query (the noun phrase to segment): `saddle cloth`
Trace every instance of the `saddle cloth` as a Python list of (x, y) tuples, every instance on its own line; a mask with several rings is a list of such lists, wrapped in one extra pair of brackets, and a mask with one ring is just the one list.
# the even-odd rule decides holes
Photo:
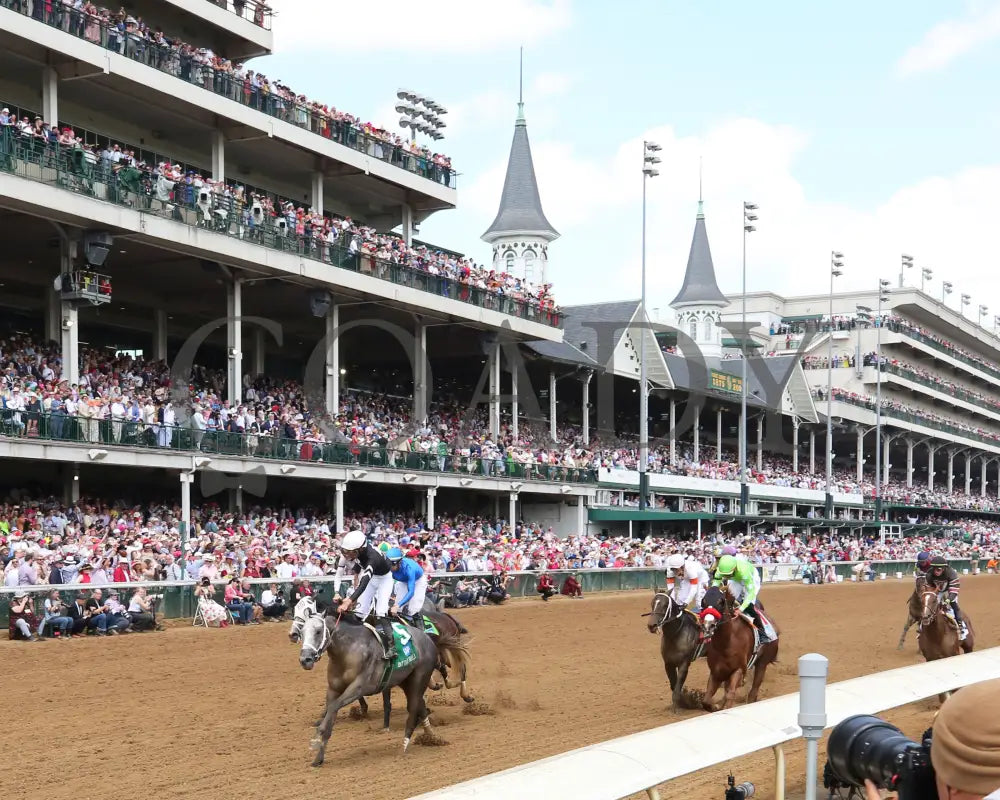
[[(758, 607), (757, 612), (760, 617), (766, 635), (769, 641), (776, 641), (778, 638), (778, 633), (773, 624), (762, 611)], [(754, 623), (753, 617), (742, 612), (740, 616), (750, 624), (754, 631), (755, 641), (755, 651), (760, 647), (760, 631)]]

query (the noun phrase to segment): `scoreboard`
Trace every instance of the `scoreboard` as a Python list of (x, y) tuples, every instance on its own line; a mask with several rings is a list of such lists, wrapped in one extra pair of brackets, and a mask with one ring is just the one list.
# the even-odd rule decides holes
[(709, 387), (712, 389), (729, 393), (742, 394), (743, 388), (742, 377), (715, 370), (710, 370), (709, 383)]

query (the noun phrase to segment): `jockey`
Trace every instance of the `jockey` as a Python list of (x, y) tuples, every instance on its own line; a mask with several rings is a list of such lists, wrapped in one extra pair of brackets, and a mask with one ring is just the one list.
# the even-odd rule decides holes
[(428, 578), (425, 572), (416, 562), (411, 559), (403, 557), (402, 551), (397, 547), (391, 547), (387, 553), (387, 557), (395, 584), (396, 601), (391, 610), (392, 614), (399, 615), (402, 610), (405, 619), (411, 622), (419, 614), (425, 600)]
[(964, 641), (968, 634), (967, 628), (962, 616), (958, 603), (958, 596), (960, 589), (960, 578), (958, 572), (948, 565), (947, 561), (941, 556), (935, 556), (930, 561), (929, 568), (927, 572), (926, 579), (929, 586), (942, 593), (946, 593), (956, 622), (959, 628), (959, 639)]
[(667, 559), (665, 573), (669, 594), (676, 603), (690, 611), (698, 612), (701, 608), (702, 600), (709, 584), (709, 575), (701, 563), (694, 558), (677, 553), (672, 555)]
[(357, 603), (356, 615), (364, 622), (374, 604), (376, 620), (375, 627), (380, 634), (385, 651), (383, 656), (388, 660), (392, 658), (394, 649), (391, 625), (388, 614), (393, 585), (389, 563), (379, 551), (368, 543), (365, 534), (359, 530), (353, 530), (343, 536), (340, 546), (344, 559), (349, 562), (355, 562), (355, 569), (358, 573), (358, 581), (353, 593), (339, 604), (338, 609), (339, 613), (347, 613)]
[(921, 551), (916, 558), (916, 578), (918, 579), (925, 577), (930, 565), (932, 557), (931, 554), (926, 551)]
[(760, 574), (754, 565), (742, 556), (724, 555), (720, 558), (714, 576), (712, 586), (720, 586), (725, 582), (729, 592), (739, 604), (739, 611), (749, 615), (760, 633), (760, 644), (767, 642), (768, 638), (757, 610), (758, 596), (761, 586)]
[(709, 573), (713, 574), (717, 571), (721, 558), (727, 555), (736, 557), (738, 554), (738, 549), (732, 544), (721, 547), (716, 547), (713, 553), (715, 557), (715, 560)]

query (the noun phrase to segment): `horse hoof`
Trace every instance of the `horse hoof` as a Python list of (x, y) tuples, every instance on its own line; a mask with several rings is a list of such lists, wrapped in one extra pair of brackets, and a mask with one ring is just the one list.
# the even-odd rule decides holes
[(475, 698), (473, 697), (464, 697), (462, 698), (466, 703), (470, 703), (470, 704), (475, 702)]
[(405, 737), (403, 741), (403, 749), (404, 755), (407, 751), (408, 747), (410, 743), (410, 737)]
[(389, 727), (385, 727), (378, 731), (382, 734), (388, 734), (390, 733), (390, 729)]
[(433, 691), (441, 691), (442, 687), (442, 684), (438, 683), (431, 683), (428, 688), (429, 688)]
[(314, 769), (322, 766), (324, 762), (324, 758), (317, 757), (312, 761), (311, 765)]

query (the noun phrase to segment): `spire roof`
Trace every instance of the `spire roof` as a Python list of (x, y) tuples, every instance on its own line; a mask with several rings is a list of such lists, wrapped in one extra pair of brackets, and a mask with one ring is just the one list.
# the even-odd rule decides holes
[(501, 237), (527, 235), (538, 236), (552, 242), (560, 235), (547, 220), (542, 207), (534, 169), (524, 114), (523, 89), (519, 94), (518, 111), (499, 210), (493, 222), (481, 238), (491, 244)]
[(728, 305), (728, 300), (718, 287), (708, 239), (703, 209), (703, 202), (699, 199), (697, 216), (683, 284), (678, 294), (671, 303), (672, 307), (696, 305), (712, 305), (723, 306)]

